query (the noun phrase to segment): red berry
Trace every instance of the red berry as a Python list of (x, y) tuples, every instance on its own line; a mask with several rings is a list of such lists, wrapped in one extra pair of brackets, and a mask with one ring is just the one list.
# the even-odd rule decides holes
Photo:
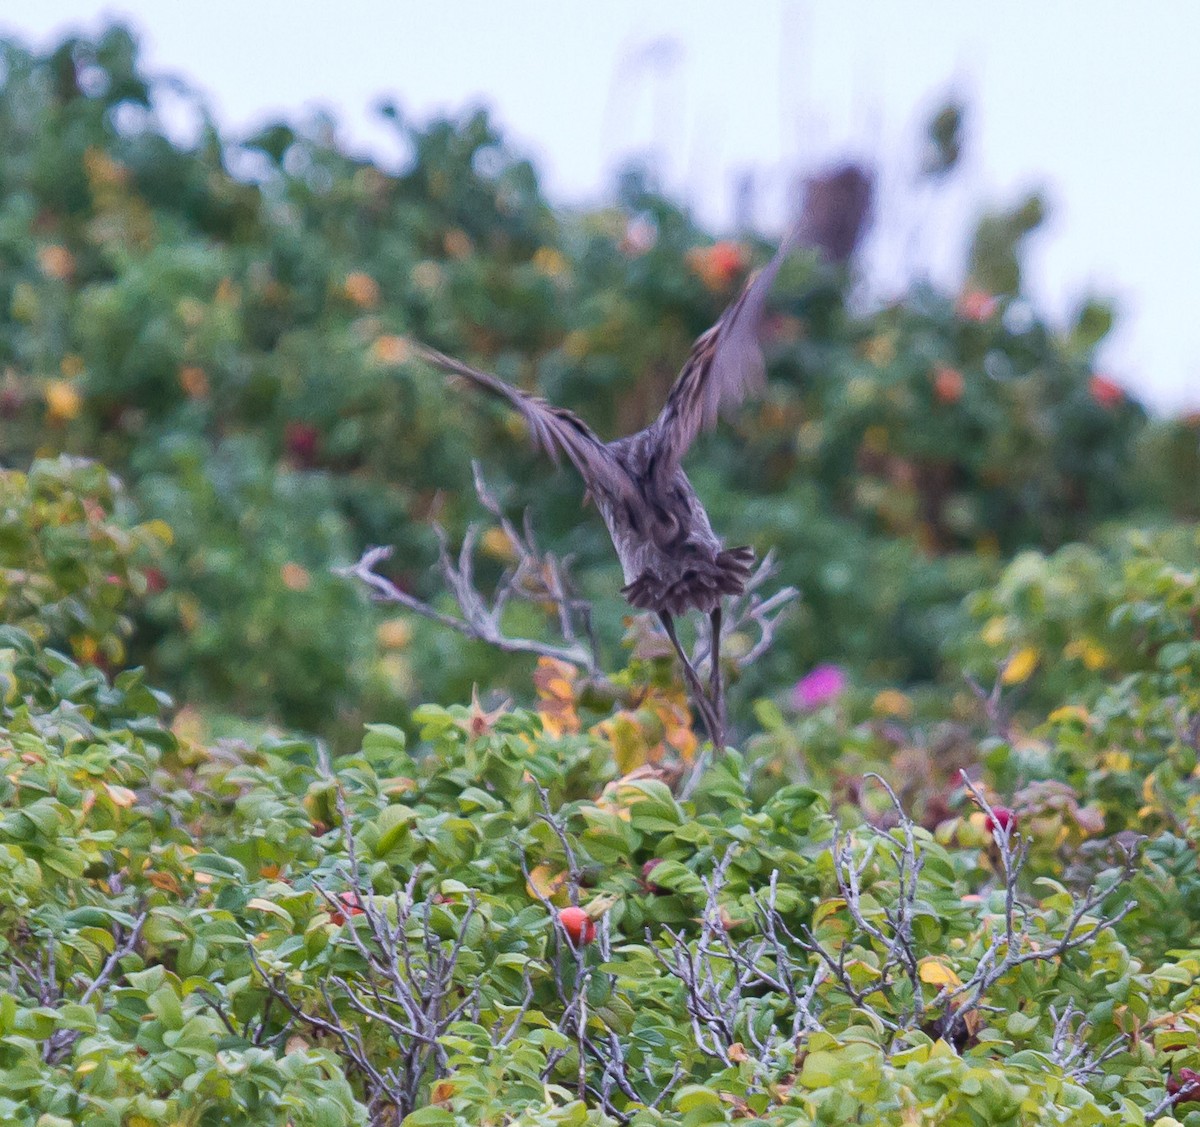
[(1123, 388), (1113, 380), (1103, 375), (1097, 374), (1092, 376), (1089, 382), (1089, 391), (1092, 398), (1097, 404), (1107, 409), (1115, 408), (1124, 400), (1125, 394)]
[(1015, 828), (1017, 824), (1017, 817), (1014, 811), (1004, 806), (994, 806), (991, 813), (986, 818), (985, 824), (989, 834), (998, 831), (1005, 832)]
[(1175, 1105), (1200, 1102), (1200, 1072), (1187, 1068), (1180, 1068), (1177, 1073), (1168, 1077), (1166, 1083), (1166, 1090), (1172, 1098)]
[(659, 858), (654, 858), (644, 864), (641, 871), (641, 880), (644, 891), (648, 894), (657, 896), (669, 894), (669, 890), (655, 883), (650, 879), (653, 872), (663, 861)]
[(595, 939), (596, 927), (595, 923), (584, 910), (578, 907), (573, 906), (561, 910), (558, 915), (559, 921), (574, 946), (582, 946), (590, 943)]
[(724, 282), (728, 284), (744, 269), (746, 262), (746, 254), (744, 249), (737, 243), (726, 241), (715, 243), (710, 250), (710, 260), (713, 271)]
[(319, 452), (320, 440), (320, 433), (316, 427), (311, 424), (293, 421), (286, 424), (284, 431), (284, 445), (289, 455), (302, 466), (307, 467), (314, 463)]
[(364, 914), (364, 910), (356, 894), (349, 891), (340, 894), (338, 898), (344, 909), (335, 909), (330, 914), (331, 922), (339, 926), (345, 923), (348, 917)]

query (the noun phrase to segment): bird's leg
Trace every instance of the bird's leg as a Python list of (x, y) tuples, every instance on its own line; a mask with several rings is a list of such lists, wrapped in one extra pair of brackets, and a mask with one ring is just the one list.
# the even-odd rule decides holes
[(710, 656), (709, 699), (723, 732), (726, 720), (720, 659), (720, 645), (722, 625), (722, 611), (719, 603), (710, 613)]
[(696, 672), (680, 643), (675, 630), (673, 617), (666, 611), (659, 611), (659, 618), (684, 668), (685, 680), (692, 695), (694, 704), (702, 719), (715, 748), (723, 748), (723, 730), (714, 712)]

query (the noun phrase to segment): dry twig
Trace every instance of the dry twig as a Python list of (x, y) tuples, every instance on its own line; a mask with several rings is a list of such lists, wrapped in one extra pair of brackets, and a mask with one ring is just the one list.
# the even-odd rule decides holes
[[(515, 562), (504, 572), (491, 598), (482, 595), (475, 583), (474, 552), (482, 528), (475, 523), (468, 526), (457, 554), (450, 552), (448, 533), (439, 525), (434, 525), (439, 545), (439, 569), (460, 610), (458, 615), (445, 613), (399, 587), (375, 569), (393, 554), (390, 547), (371, 547), (351, 567), (338, 569), (336, 573), (363, 582), (378, 601), (398, 604), (417, 614), (507, 652), (519, 652), (554, 658), (578, 667), (594, 678), (601, 675), (600, 655), (591, 620), (590, 603), (574, 596), (569, 571), (571, 562), (539, 548), (527, 515), (522, 530), (509, 521), (484, 481), (478, 463), (473, 463), (475, 490), (481, 502), (497, 519), (515, 555)], [(538, 604), (552, 604), (562, 643), (508, 635), (501, 622), (508, 604), (513, 598)]]

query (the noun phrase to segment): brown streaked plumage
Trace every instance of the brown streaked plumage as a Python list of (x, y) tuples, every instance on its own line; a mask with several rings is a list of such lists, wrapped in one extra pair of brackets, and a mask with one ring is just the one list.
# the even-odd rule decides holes
[[(463, 377), (508, 402), (526, 419), (533, 442), (556, 462), (564, 453), (579, 471), (606, 524), (622, 566), (625, 582), (622, 592), (634, 607), (657, 612), (684, 665), (687, 680), (715, 743), (723, 741), (719, 660), (721, 599), (744, 592), (754, 558), (749, 547), (724, 548), (680, 463), (697, 434), (714, 426), (720, 412), (765, 386), (765, 364), (759, 341), (766, 298), (780, 266), (796, 241), (792, 234), (710, 329), (697, 339), (656, 420), (640, 432), (605, 444), (578, 416), (425, 346), (416, 346), (416, 355), (442, 370)], [(707, 695), (678, 641), (672, 618), (694, 609), (711, 616), (713, 645), (710, 685)]]

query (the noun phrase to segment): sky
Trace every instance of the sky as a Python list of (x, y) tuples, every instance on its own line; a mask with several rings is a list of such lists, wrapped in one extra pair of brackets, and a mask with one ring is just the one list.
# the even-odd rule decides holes
[[(150, 72), (179, 76), (201, 92), (221, 122), (235, 131), (329, 109), (350, 144), (386, 164), (400, 161), (395, 139), (371, 111), (385, 97), (415, 119), (487, 105), (513, 145), (533, 157), (550, 197), (568, 206), (600, 202), (610, 195), (616, 172), (633, 159), (650, 163), (670, 192), (686, 199), (714, 233), (731, 227), (736, 183), (749, 170), (760, 187), (755, 219), (766, 232), (782, 228), (797, 177), (850, 155), (877, 166), (881, 185), (874, 236), (862, 262), (871, 296), (883, 298), (923, 275), (948, 286), (960, 283), (969, 234), (983, 208), (1010, 205), (1036, 189), (1050, 202), (1050, 221), (1032, 238), (1026, 259), (1028, 287), (1037, 308), (1061, 324), (1090, 293), (1116, 302), (1119, 326), (1101, 356), (1101, 368), (1159, 410), (1200, 410), (1200, 322), (1196, 273), (1200, 255), (1200, 65), (1200, 14), (1179, 1), (1009, 0), (1003, 5), (964, 4), (959, 0), (666, 0), (611, 0), (589, 5), (541, 0), (426, 0), (239, 0), (121, 0), (105, 5), (67, 0), (0, 1), (0, 31), (46, 47), (70, 28), (94, 31), (115, 17), (139, 32)], [(968, 142), (959, 176), (941, 191), (912, 191), (920, 134), (933, 111), (953, 95), (968, 106)]]

